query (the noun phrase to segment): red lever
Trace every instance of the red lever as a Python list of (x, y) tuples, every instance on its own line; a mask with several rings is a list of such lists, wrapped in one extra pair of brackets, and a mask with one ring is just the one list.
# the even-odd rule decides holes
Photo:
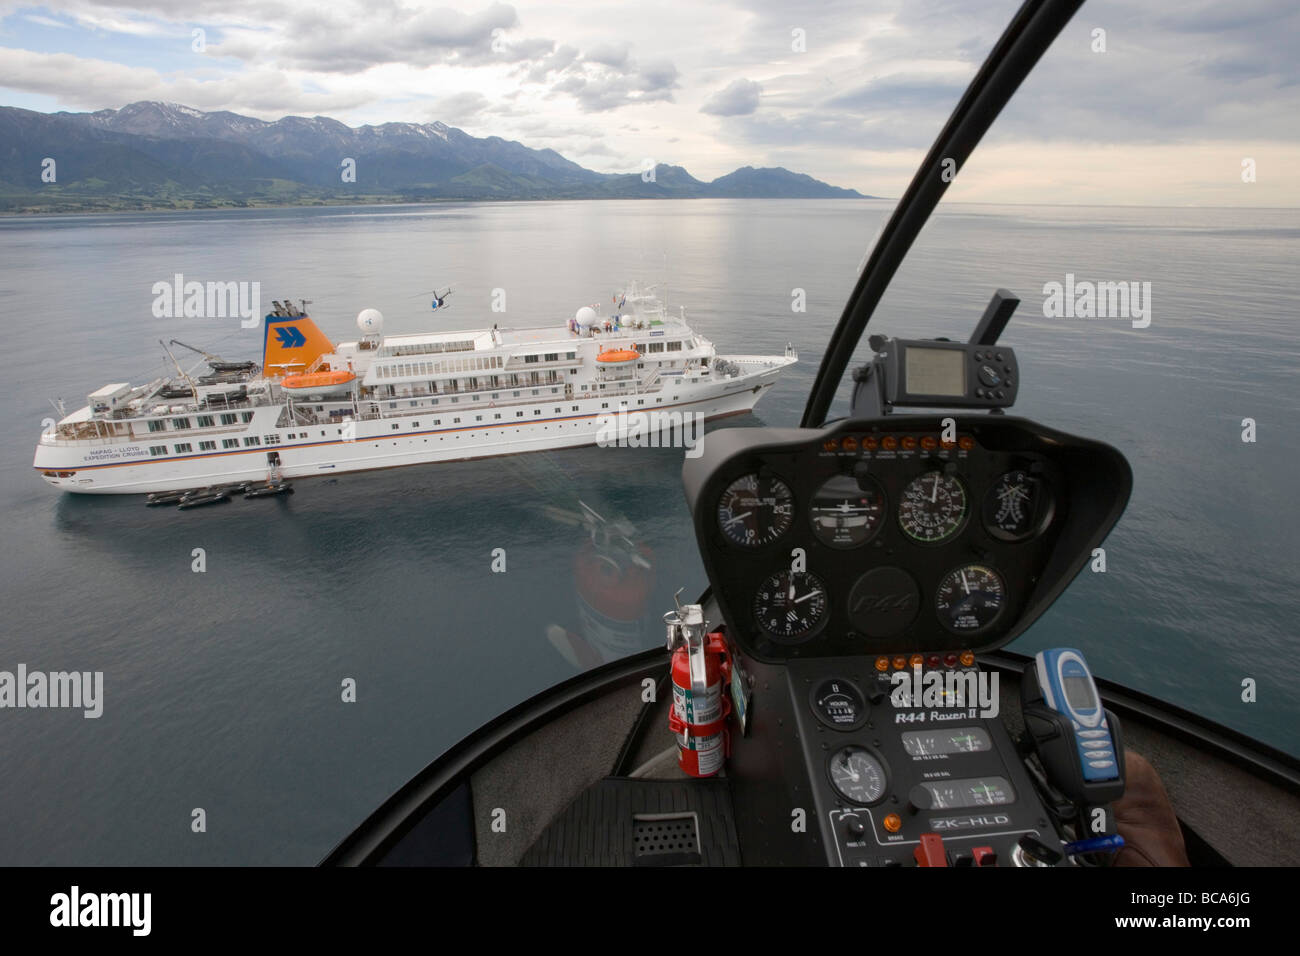
[(918, 866), (944, 867), (948, 865), (942, 838), (939, 834), (933, 833), (921, 834), (919, 845), (914, 849), (914, 857)]
[(975, 867), (993, 866), (997, 866), (997, 855), (991, 847), (985, 846), (974, 848), (972, 852)]

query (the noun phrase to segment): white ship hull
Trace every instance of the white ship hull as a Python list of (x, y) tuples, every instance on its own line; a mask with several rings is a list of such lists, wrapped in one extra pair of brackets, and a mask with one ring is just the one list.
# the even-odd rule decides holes
[[(701, 416), (705, 420), (749, 412), (790, 361), (769, 361), (741, 375), (696, 384), (666, 385), (662, 394), (625, 396), (615, 403), (602, 403), (600, 398), (574, 399), (555, 394), (536, 396), (526, 413), (530, 420), (509, 420), (519, 405), (474, 404), (459, 411), (460, 424), (448, 424), (449, 410), (409, 413), (376, 419), (274, 427), (283, 406), (261, 407), (241, 433), (256, 434), (263, 442), (255, 447), (160, 459), (149, 457), (149, 442), (60, 442), (43, 438), (33, 464), (49, 484), (67, 491), (89, 494), (138, 494), (189, 489), (245, 481), (266, 481), (269, 473), (269, 453), (277, 454), (280, 475), (292, 479), (604, 444), (619, 412)], [(635, 454), (635, 450), (621, 447), (612, 450)]]

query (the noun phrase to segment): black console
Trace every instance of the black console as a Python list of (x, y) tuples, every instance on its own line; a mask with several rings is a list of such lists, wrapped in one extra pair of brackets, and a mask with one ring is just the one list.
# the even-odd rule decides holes
[(708, 434), (701, 457), (687, 460), (683, 476), (703, 559), (732, 659), (732, 695), (747, 720), (733, 732), (728, 771), (746, 863), (802, 862), (850, 866), (945, 865), (1052, 865), (1066, 860), (1060, 837), (1001, 719), (997, 675), (980, 671), (975, 653), (1004, 645), (1039, 617), (1087, 562), (1123, 510), (1132, 484), (1129, 466), (1114, 448), (1011, 417), (965, 414), (944, 416), (894, 415), (844, 421), (824, 429), (731, 429)]

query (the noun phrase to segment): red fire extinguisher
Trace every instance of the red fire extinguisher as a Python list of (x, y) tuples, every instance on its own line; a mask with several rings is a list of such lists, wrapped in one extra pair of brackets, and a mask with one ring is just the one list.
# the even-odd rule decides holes
[(673, 699), (668, 726), (677, 739), (679, 767), (687, 774), (696, 777), (711, 777), (722, 768), (730, 748), (726, 721), (731, 711), (731, 701), (725, 691), (731, 675), (731, 664), (724, 637), (719, 631), (703, 635), (703, 617), (698, 606), (687, 606), (669, 622), (669, 641), (672, 646), (671, 673)]

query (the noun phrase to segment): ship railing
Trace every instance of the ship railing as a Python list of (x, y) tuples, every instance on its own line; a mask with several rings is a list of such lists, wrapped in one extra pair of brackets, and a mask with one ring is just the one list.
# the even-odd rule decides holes
[[(383, 407), (386, 403), (407, 401), (422, 396), (408, 395), (387, 396), (377, 399), (365, 399), (365, 405), (380, 406), (379, 410), (362, 411), (353, 416), (358, 420), (367, 421), (400, 418), (418, 415), (442, 415), (539, 405), (551, 402), (569, 402), (594, 398), (627, 397), (646, 393), (648, 387), (633, 378), (602, 390), (583, 392), (571, 392), (564, 390), (569, 383), (558, 382), (519, 386), (518, 390), (559, 387), (562, 392), (489, 399), (490, 391), (461, 392), (462, 401), (455, 405), (424, 406), (413, 408), (407, 406), (391, 409)], [(440, 393), (428, 397), (443, 397), (444, 393)], [(660, 385), (657, 380), (649, 385)], [(508, 391), (505, 386), (498, 391)]]

